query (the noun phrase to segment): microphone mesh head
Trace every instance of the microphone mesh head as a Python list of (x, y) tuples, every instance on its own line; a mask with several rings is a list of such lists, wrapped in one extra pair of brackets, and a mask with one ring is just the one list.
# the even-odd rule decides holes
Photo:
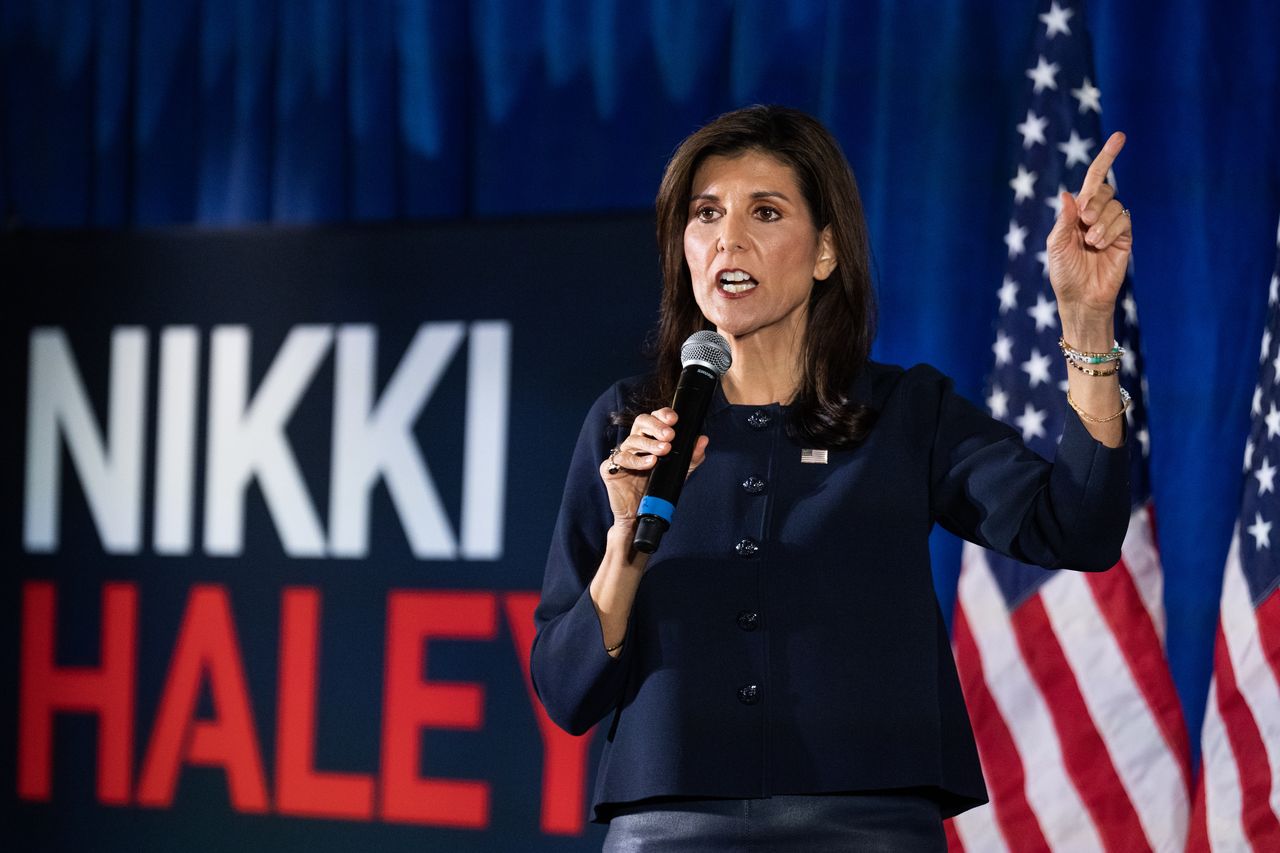
[(687, 366), (693, 362), (703, 363), (709, 366), (721, 376), (731, 367), (732, 360), (730, 347), (726, 339), (714, 331), (705, 330), (696, 332), (689, 337), (681, 347), (681, 366)]

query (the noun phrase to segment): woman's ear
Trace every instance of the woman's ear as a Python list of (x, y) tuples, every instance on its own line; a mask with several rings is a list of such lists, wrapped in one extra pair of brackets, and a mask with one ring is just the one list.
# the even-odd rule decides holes
[(813, 279), (820, 281), (827, 279), (837, 266), (838, 262), (834, 246), (831, 226), (829, 225), (822, 229), (819, 240), (819, 249), (813, 272)]

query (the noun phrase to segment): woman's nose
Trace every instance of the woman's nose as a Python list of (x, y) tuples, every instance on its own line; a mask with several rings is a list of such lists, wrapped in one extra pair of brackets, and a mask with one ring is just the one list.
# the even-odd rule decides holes
[(726, 216), (721, 219), (722, 225), (718, 237), (717, 247), (718, 251), (734, 251), (741, 250), (744, 246), (742, 231), (737, 222), (731, 216)]

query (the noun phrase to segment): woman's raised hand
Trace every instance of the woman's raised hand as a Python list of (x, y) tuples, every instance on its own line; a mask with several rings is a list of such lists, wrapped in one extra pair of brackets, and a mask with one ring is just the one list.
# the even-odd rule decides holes
[[(651, 471), (659, 458), (670, 452), (678, 415), (672, 408), (666, 407), (650, 413), (637, 416), (627, 437), (600, 465), (600, 474), (607, 490), (615, 524), (633, 525)], [(691, 456), (690, 473), (700, 465), (705, 458), (708, 436), (700, 435)]]
[(1086, 319), (1103, 318), (1109, 323), (1127, 267), (1132, 246), (1132, 231), (1129, 213), (1115, 196), (1115, 189), (1105, 182), (1111, 166), (1125, 143), (1125, 134), (1118, 132), (1112, 134), (1090, 166), (1079, 192), (1075, 197), (1064, 191), (1061, 195), (1062, 208), (1054, 227), (1046, 240), (1049, 275), (1062, 316), (1081, 315)]

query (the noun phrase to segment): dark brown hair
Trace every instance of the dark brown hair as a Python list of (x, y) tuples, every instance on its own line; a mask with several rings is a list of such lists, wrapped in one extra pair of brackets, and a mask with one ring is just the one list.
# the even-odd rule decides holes
[(867, 363), (874, 332), (875, 303), (871, 277), (869, 245), (863, 211), (854, 176), (834, 137), (816, 120), (798, 110), (777, 106), (752, 106), (724, 114), (683, 140), (669, 161), (656, 199), (657, 235), (663, 280), (659, 322), (651, 341), (649, 355), (656, 360), (654, 373), (639, 387), (615, 421), (629, 424), (637, 414), (669, 405), (681, 369), (680, 348), (691, 333), (712, 327), (696, 304), (684, 251), (684, 234), (688, 219), (693, 177), (699, 166), (710, 156), (732, 156), (755, 150), (771, 156), (792, 168), (816, 229), (830, 226), (837, 264), (829, 279), (815, 284), (811, 294), (803, 346), (803, 375), (786, 427), (790, 437), (818, 446), (836, 448), (849, 447), (865, 438), (876, 416), (868, 406), (849, 402), (847, 394), (850, 384)]

